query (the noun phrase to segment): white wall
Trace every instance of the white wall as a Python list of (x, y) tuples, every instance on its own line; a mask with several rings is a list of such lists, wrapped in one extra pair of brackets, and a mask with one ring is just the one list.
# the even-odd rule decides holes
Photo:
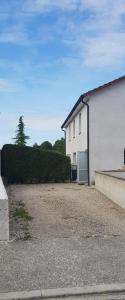
[(2, 181), (1, 176), (0, 177), (0, 241), (8, 241), (9, 239), (9, 218), (8, 201), (8, 197)]
[(123, 167), (124, 163), (125, 134), (125, 79), (107, 88), (105, 88), (91, 96), (89, 103), (90, 109), (90, 174), (91, 184), (94, 180), (95, 176), (95, 170), (99, 170), (118, 169)]
[[(96, 172), (95, 179), (95, 185), (96, 189), (97, 189), (105, 195), (110, 199), (116, 203), (120, 206), (125, 209), (125, 178), (124, 180), (121, 178), (117, 178), (117, 175), (113, 176), (106, 174), (102, 172), (103, 173)], [(110, 173), (111, 175), (111, 172)]]
[[(69, 141), (69, 124), (68, 127), (66, 129), (66, 153), (67, 155), (71, 155), (71, 161), (73, 164), (73, 153), (76, 152), (76, 155), (78, 151), (85, 151), (87, 148), (87, 111), (86, 107), (83, 107), (77, 114), (71, 122), (71, 141)], [(81, 134), (79, 134), (79, 114), (81, 111)], [(73, 138), (73, 121), (75, 118), (75, 138)]]

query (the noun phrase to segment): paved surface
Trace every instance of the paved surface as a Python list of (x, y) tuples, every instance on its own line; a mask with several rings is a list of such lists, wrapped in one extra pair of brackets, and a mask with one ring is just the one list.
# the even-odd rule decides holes
[(87, 286), (81, 287), (69, 288), (49, 289), (41, 289), (37, 290), (25, 291), (19, 292), (21, 291), (14, 292), (0, 293), (0, 300), (21, 300), (40, 299), (38, 300), (43, 299), (43, 300), (48, 299), (52, 300), (53, 299), (58, 299), (56, 300), (65, 299), (75, 300), (86, 299), (94, 299), (101, 300), (108, 299), (106, 300), (121, 299), (125, 299), (125, 284), (120, 284), (116, 283), (118, 284), (112, 284), (104, 285), (106, 284), (98, 285)]
[(60, 238), (48, 240), (47, 239), (40, 242), (15, 242), (8, 245), (0, 244), (0, 270), (1, 274), (0, 279), (0, 292), (27, 290), (30, 290), (42, 288), (48, 288), (71, 287), (105, 283), (106, 284), (110, 283), (125, 282), (125, 238), (121, 237), (115, 237), (117, 238), (100, 239), (102, 238), (78, 239), (60, 239)]
[[(68, 300), (125, 300), (125, 293), (124, 295), (120, 295), (120, 294), (115, 295), (111, 294), (113, 295), (109, 295), (97, 296), (98, 295), (89, 297), (87, 296), (76, 297), (72, 297), (62, 298), (63, 297), (59, 298), (53, 298), (49, 300), (65, 300), (63, 299)], [(45, 300), (47, 299), (43, 299), (43, 298), (40, 300)]]
[(18, 290), (29, 290), (43, 288), (71, 287), (105, 283), (125, 282), (125, 237), (117, 237), (115, 238), (111, 238), (103, 239), (99, 238), (81, 239), (60, 239), (60, 238), (48, 240), (47, 239), (40, 242), (15, 242), (8, 245), (0, 244), (0, 270), (1, 274), (0, 279), (0, 292), (4, 292)]
[[(87, 296), (75, 297), (61, 298), (49, 299), (52, 300), (63, 300), (61, 299), (65, 300), (63, 299), (68, 300), (125, 300), (125, 294), (123, 295), (119, 294), (115, 295), (113, 294), (109, 294), (111, 295), (96, 296), (98, 295), (94, 296)], [(43, 300), (45, 300), (44, 298)]]
[[(109, 294), (111, 295), (96, 296), (98, 295), (94, 296), (90, 296), (89, 298), (89, 296), (73, 297), (61, 298), (63, 297), (59, 298), (53, 298), (49, 300), (125, 300), (125, 294), (123, 295), (119, 294), (115, 295), (113, 294)], [(45, 300), (47, 299), (43, 299), (43, 298), (40, 300)]]
[[(77, 296), (73, 297), (67, 297), (63, 298), (65, 297), (54, 298), (48, 299), (51, 300), (125, 300), (125, 294), (121, 295), (123, 294), (116, 294), (118, 295), (111, 294), (110, 295), (92, 296), (85, 296), (75, 297)], [(41, 298), (41, 300), (46, 300), (46, 298)], [(37, 299), (33, 299), (31, 300), (35, 300)]]
[(81, 186), (65, 184), (60, 186), (60, 185), (18, 186), (10, 187), (10, 191), (11, 197), (16, 197), (16, 199), (25, 201), (28, 209), (33, 218), (30, 229), (33, 238), (29, 241), (10, 242), (10, 244), (0, 243), (0, 292), (27, 290), (43, 288), (52, 288), (81, 286), (95, 284), (125, 282), (125, 211), (120, 208), (95, 190)]
[[(61, 298), (63, 297), (59, 298), (61, 297), (57, 298), (52, 298), (48, 300), (125, 300), (125, 294), (123, 295), (119, 294), (115, 295), (112, 294), (112, 295), (95, 296), (91, 297), (93, 296), (89, 297), (85, 296), (77, 297), (67, 297), (63, 298), (65, 297)], [(46, 300), (46, 298), (41, 298), (41, 300)], [(36, 300), (35, 298), (31, 300)], [(25, 299), (21, 299), (19, 300), (23, 300)], [(8, 300), (7, 298), (6, 300)]]

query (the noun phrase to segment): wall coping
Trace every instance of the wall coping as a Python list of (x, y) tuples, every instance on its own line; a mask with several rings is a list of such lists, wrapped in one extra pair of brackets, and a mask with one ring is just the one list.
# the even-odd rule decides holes
[[(125, 171), (123, 168), (122, 170), (120, 169), (116, 170), (111, 170), (99, 171), (95, 171), (95, 173), (107, 176), (112, 177), (116, 179), (118, 179), (124, 181), (125, 181), (125, 178), (118, 175), (117, 174), (118, 173), (124, 173), (125, 175)], [(116, 174), (111, 174), (111, 172), (116, 173)]]
[(6, 190), (4, 186), (3, 181), (0, 175), (0, 201), (3, 200), (8, 200), (8, 196)]

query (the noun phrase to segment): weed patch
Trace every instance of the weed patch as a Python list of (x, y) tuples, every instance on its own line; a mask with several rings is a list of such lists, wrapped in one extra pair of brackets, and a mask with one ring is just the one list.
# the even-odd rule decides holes
[(28, 221), (32, 220), (32, 216), (29, 215), (24, 206), (21, 205), (21, 206), (15, 208), (14, 217), (23, 219)]
[(11, 228), (10, 232), (10, 236), (12, 239), (19, 240), (27, 240), (31, 239), (30, 228), (29, 222), (34, 218), (28, 213), (28, 212), (25, 207), (25, 203), (22, 201), (17, 201), (13, 200), (10, 204), (10, 228)]

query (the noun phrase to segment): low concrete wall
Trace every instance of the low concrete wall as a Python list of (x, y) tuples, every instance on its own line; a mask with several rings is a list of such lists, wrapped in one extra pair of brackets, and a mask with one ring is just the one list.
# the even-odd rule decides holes
[(125, 171), (119, 171), (121, 170), (117, 171), (96, 172), (95, 179), (95, 185), (96, 189), (97, 189), (105, 195), (110, 199), (116, 203), (120, 206), (125, 209)]
[(8, 198), (2, 179), (0, 175), (0, 241), (8, 241), (9, 239), (9, 215), (8, 202)]

